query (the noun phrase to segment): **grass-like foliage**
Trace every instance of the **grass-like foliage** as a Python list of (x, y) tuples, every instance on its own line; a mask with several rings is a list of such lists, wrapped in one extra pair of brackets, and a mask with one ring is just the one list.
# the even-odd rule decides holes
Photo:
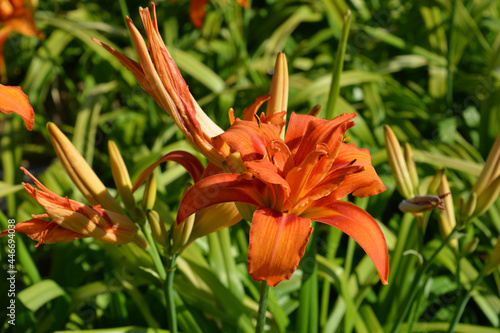
[[(200, 0), (157, 1), (156, 6), (159, 33), (199, 106), (226, 134), (234, 121), (228, 113), (232, 107), (235, 117), (243, 119), (243, 110), (270, 91), (277, 55), (284, 50), (288, 67), (288, 122), (293, 112), (331, 119), (345, 113), (356, 113), (355, 126), (347, 130), (344, 140), (370, 152), (372, 166), (387, 189), (378, 195), (362, 197), (348, 194), (339, 205), (368, 212), (382, 231), (388, 248), (390, 272), (387, 285), (382, 285), (379, 265), (372, 255), (380, 246), (377, 236), (356, 238), (326, 224), (318, 218), (294, 275), (271, 288), (254, 280), (249, 257), (260, 252), (254, 225), (273, 222), (251, 216), (270, 209), (266, 202), (238, 204), (243, 221), (195, 239), (187, 226), (175, 227), (181, 201), (203, 185), (186, 192), (195, 177), (183, 167), (197, 165), (189, 155), (169, 155), (147, 176), (140, 174), (164, 155), (181, 150), (193, 154), (207, 167), (207, 153), (190, 143), (171, 116), (138, 84), (134, 75), (92, 37), (139, 62), (124, 16), (129, 16), (142, 36), (146, 35), (137, 7), (152, 8), (147, 1), (23, 1), (41, 35), (12, 31), (4, 43), (5, 73), (2, 84), (22, 87), (36, 115), (33, 130), (28, 132), (21, 117), (0, 112), (0, 231), (49, 211), (20, 185), (25, 182), (35, 186), (19, 167), (24, 167), (55, 195), (81, 203), (108, 218), (107, 211), (119, 212), (140, 239), (120, 235), (122, 243), (98, 237), (75, 237), (81, 233), (64, 233), (65, 241), (39, 245), (21, 232), (0, 237), (0, 332), (169, 332), (270, 332), (457, 332), (492, 333), (500, 330), (500, 143), (500, 2), (488, 0), (362, 1), (211, 0), (206, 3), (202, 28), (196, 28), (190, 18), (190, 11)], [(55, 129), (68, 138), (83, 160), (57, 158), (72, 153), (56, 148), (62, 142)], [(93, 171), (101, 182), (78, 186), (68, 167), (84, 178)], [(246, 169), (229, 158), (220, 164), (228, 175)], [(222, 209), (210, 212), (213, 221), (224, 221), (228, 213)], [(353, 173), (370, 172), (368, 167), (354, 169), (359, 157), (346, 166)], [(117, 165), (125, 166), (130, 178), (116, 179)], [(11, 29), (12, 22), (3, 18), (0, 7), (0, 29)], [(264, 116), (253, 124), (265, 132)], [(129, 189), (138, 178), (142, 180), (133, 194)], [(290, 210), (292, 219), (304, 213)], [(89, 173), (79, 167), (89, 164)], [(109, 192), (109, 200), (99, 196)], [(257, 115), (266, 110), (264, 103)]]

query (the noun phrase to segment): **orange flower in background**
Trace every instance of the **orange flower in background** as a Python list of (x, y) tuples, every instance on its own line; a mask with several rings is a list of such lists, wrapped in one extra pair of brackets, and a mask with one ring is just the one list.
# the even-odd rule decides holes
[(0, 23), (2, 26), (0, 29), (0, 74), (3, 81), (6, 81), (6, 75), (5, 60), (3, 56), (3, 52), (4, 46), (9, 34), (13, 31), (28, 36), (35, 36), (42, 40), (43, 34), (37, 29), (31, 13), (28, 9), (24, 7), (24, 0), (0, 0)]
[(353, 126), (354, 114), (344, 114), (330, 121), (306, 115), (299, 115), (292, 113), (284, 141), (280, 139), (281, 125), (236, 119), (231, 128), (219, 137), (235, 151), (239, 151), (247, 170), (242, 174), (217, 174), (200, 180), (186, 194), (181, 202), (176, 223), (181, 223), (192, 214), (207, 207), (224, 202), (240, 202), (255, 206), (250, 231), (248, 266), (249, 272), (256, 281), (266, 280), (271, 287), (291, 277), (304, 253), (312, 229), (311, 220), (318, 221), (338, 228), (356, 240), (374, 262), (383, 283), (387, 283), (389, 271), (388, 251), (384, 236), (376, 221), (365, 211), (351, 203), (339, 200), (350, 194), (361, 197), (371, 196), (383, 192), (385, 188), (371, 164), (371, 157), (368, 151), (343, 142), (346, 130)]
[[(80, 238), (92, 237), (99, 240), (107, 243), (119, 245), (134, 241), (140, 246), (145, 242), (136, 236), (138, 229), (132, 221), (127, 217), (109, 210), (101, 209), (100, 206), (89, 206), (79, 202), (58, 196), (45, 187), (32, 175), (26, 169), (21, 168), (34, 182), (39, 189), (34, 188), (30, 184), (22, 183), (27, 191), (38, 203), (44, 207), (46, 213), (39, 215), (33, 215), (33, 219), (16, 224), (15, 231), (24, 233), (32, 239), (38, 241), (37, 245), (71, 241)], [(1, 232), (0, 237), (8, 234), (8, 230)], [(51, 221), (41, 219), (50, 217)]]
[[(189, 11), (190, 18), (194, 26), (199, 29), (202, 27), (206, 11), (205, 10), (205, 6), (208, 2), (208, 0), (191, 0), (190, 5), (190, 13)], [(246, 9), (248, 8), (248, 4), (246, 0), (237, 0), (237, 1), (240, 5)]]
[(26, 123), (27, 129), (31, 131), (33, 127), (34, 121), (34, 112), (32, 107), (29, 102), (28, 98), (25, 94), (20, 87), (16, 87), (6, 86), (0, 84), (0, 111), (8, 114), (11, 113), (15, 113), (22, 117)]

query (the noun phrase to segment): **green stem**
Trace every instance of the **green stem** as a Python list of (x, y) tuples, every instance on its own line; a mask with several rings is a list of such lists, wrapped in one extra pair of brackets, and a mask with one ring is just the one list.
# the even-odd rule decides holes
[(127, 5), (126, 4), (125, 0), (119, 0), (120, 9), (124, 17), (128, 17), (130, 16)]
[(452, 231), (436, 250), (433, 254), (420, 268), (417, 272), (410, 288), (410, 292), (405, 299), (403, 303), (403, 306), (399, 312), (396, 322), (391, 331), (392, 333), (396, 333), (399, 329), (409, 310), (414, 300), (420, 289), (420, 286), (427, 270), (430, 268), (433, 262), (436, 258), (442, 249), (443, 249), (456, 233), (456, 229), (453, 229)]
[(478, 276), (473, 282), (470, 287), (469, 291), (468, 291), (462, 295), (462, 297), (459, 302), (459, 306), (456, 309), (454, 315), (447, 332), (450, 333), (454, 332), (456, 327), (458, 324), (462, 316), (466, 306), (468, 302), (472, 296), (473, 293), (475, 288), (481, 283), (484, 277), (484, 276), (483, 272), (480, 272)]
[(149, 227), (149, 221), (142, 226), (142, 230), (144, 234), (149, 245), (148, 247), (148, 251), (152, 259), (156, 269), (160, 277), (161, 281), (165, 281), (167, 275), (157, 247), (154, 239), (152, 235), (150, 225)]
[(171, 258), (168, 260), (167, 267), (167, 274), (164, 286), (165, 297), (167, 305), (167, 316), (169, 324), (169, 328), (171, 333), (178, 333), (177, 326), (177, 318), (175, 301), (173, 288), (173, 284), (176, 267), (175, 264), (177, 256), (176, 254), (173, 254)]
[(330, 89), (329, 96), (326, 108), (326, 114), (325, 119), (333, 119), (335, 106), (339, 94), (340, 86), (340, 77), (342, 72), (347, 41), (349, 33), (351, 20), (351, 13), (349, 9), (344, 17), (344, 21), (342, 33), (341, 37), (336, 54), (334, 65), (332, 73), (332, 79)]
[(255, 333), (260, 333), (264, 331), (264, 328), (266, 320), (267, 299), (268, 297), (269, 286), (266, 281), (262, 281), (261, 283), (260, 296), (258, 313), (256, 329)]

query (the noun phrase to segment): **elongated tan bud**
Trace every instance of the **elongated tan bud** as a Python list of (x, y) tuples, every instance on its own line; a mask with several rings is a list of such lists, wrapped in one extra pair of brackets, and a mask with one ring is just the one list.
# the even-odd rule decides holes
[(87, 200), (93, 205), (99, 204), (103, 207), (109, 210), (124, 214), (123, 210), (119, 204), (112, 196), (99, 178), (71, 142), (60, 130), (54, 123), (48, 123), (47, 128), (55, 151), (58, 156), (61, 163), (72, 180)]
[(108, 141), (108, 148), (110, 159), (112, 173), (115, 184), (119, 194), (125, 206), (129, 211), (133, 211), (135, 208), (135, 200), (132, 193), (132, 185), (128, 171), (121, 154), (116, 144), (112, 141)]
[(414, 197), (413, 185), (410, 176), (406, 162), (402, 152), (400, 144), (391, 128), (387, 124), (384, 128), (385, 139), (389, 164), (399, 192), (404, 198), (408, 199)]

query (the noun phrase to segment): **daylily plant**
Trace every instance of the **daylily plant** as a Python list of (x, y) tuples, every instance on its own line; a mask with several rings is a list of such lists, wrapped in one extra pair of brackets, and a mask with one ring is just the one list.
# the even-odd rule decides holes
[[(218, 166), (224, 166), (229, 173), (216, 174), (199, 180), (184, 196), (178, 212), (177, 223), (181, 223), (194, 213), (213, 205), (228, 202), (247, 203), (238, 206), (243, 216), (252, 221), (250, 235), (248, 264), (249, 272), (256, 281), (266, 280), (271, 287), (290, 278), (298, 265), (312, 231), (311, 220), (322, 222), (338, 228), (352, 237), (359, 243), (374, 262), (383, 283), (387, 283), (389, 271), (388, 252), (384, 236), (376, 221), (366, 212), (353, 204), (339, 200), (350, 194), (361, 197), (374, 195), (386, 190), (371, 164), (369, 151), (344, 142), (345, 131), (353, 126), (354, 114), (344, 114), (330, 121), (307, 115), (292, 114), (284, 140), (281, 137), (285, 123), (288, 89), (285, 56), (278, 57), (277, 67), (279, 74), (274, 76), (270, 96), (258, 98), (255, 103), (243, 112), (244, 120), (235, 119), (230, 112), (231, 128), (225, 132), (206, 116), (193, 98), (165, 46), (158, 31), (155, 8), (152, 4), (152, 20), (148, 9), (139, 9), (149, 42), (148, 48), (129, 17), (127, 22), (138, 57), (139, 64), (108, 46), (96, 41), (111, 53), (134, 74), (138, 82), (174, 120), (186, 137), (201, 153)], [(256, 117), (257, 109), (269, 98), (267, 114)], [(254, 207), (248, 210), (248, 204)], [(227, 161), (233, 156), (235, 160)]]

